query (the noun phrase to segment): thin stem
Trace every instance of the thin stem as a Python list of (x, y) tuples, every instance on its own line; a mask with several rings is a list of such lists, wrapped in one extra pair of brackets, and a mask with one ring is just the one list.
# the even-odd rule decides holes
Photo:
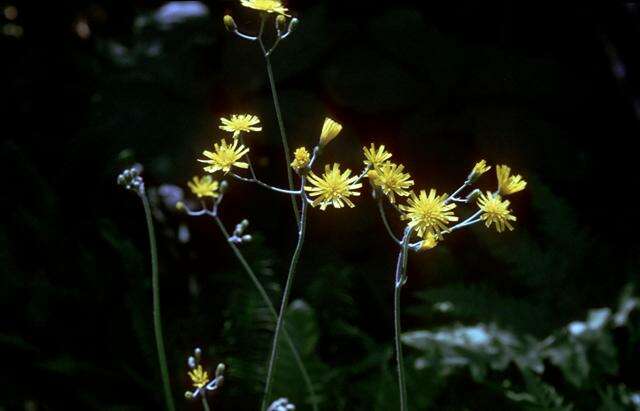
[[(279, 313), (274, 334), (270, 359), (268, 365), (267, 377), (265, 386), (265, 390), (261, 409), (266, 410), (267, 402), (271, 394), (274, 368), (277, 355), (279, 335), (283, 328), (285, 320), (285, 315), (291, 292), (297, 266), (300, 256), (305, 237), (306, 229), (307, 212), (308, 206), (306, 193), (302, 188), (302, 201), (300, 222), (298, 234), (298, 241), (291, 260), (287, 278), (283, 294)], [(306, 180), (306, 176), (301, 176), (301, 187), (304, 187)]]
[(161, 321), (159, 280), (157, 248), (154, 228), (151, 210), (147, 196), (144, 191), (139, 194), (143, 204), (148, 231), (150, 247), (152, 274), (153, 304), (153, 316), (155, 337), (162, 379), (166, 405), (169, 411), (175, 411), (175, 408), (172, 396), (166, 357), (164, 345)]
[(461, 186), (446, 199), (444, 203), (447, 204), (451, 201), (455, 201), (455, 197), (462, 191), (471, 184), (469, 180), (466, 180)]
[[(232, 242), (228, 241), (230, 237), (229, 234), (220, 218), (215, 213), (213, 216), (219, 228), (236, 257), (241, 264), (259, 293), (273, 318), (277, 320), (278, 315), (273, 304), (266, 291), (238, 247)], [(295, 361), (301, 373), (310, 395), (313, 409), (315, 411), (318, 409), (317, 400), (312, 382), (291, 336), (285, 328), (283, 333), (293, 355)]]
[(403, 355), (401, 343), (401, 314), (400, 303), (401, 289), (406, 280), (407, 252), (409, 244), (409, 240), (412, 230), (407, 227), (403, 237), (397, 263), (396, 270), (394, 296), (394, 333), (396, 356), (400, 401), (400, 407), (401, 411), (407, 411), (407, 394)]
[(396, 237), (391, 228), (388, 221), (382, 200), (378, 194), (378, 196), (377, 203), (381, 218), (388, 233), (395, 243), (399, 245), (401, 244), (401, 241)]
[(238, 175), (234, 173), (229, 173), (232, 177), (238, 180), (246, 182), (255, 183), (263, 187), (279, 193), (288, 194), (294, 196), (302, 194), (300, 191), (282, 189), (268, 184), (261, 181), (254, 177), (250, 178), (243, 177)]
[(202, 401), (203, 407), (205, 411), (210, 411), (210, 408), (208, 402), (206, 398), (206, 390), (203, 390), (203, 392), (201, 394)]
[[(273, 100), (277, 120), (281, 137), (283, 149), (285, 157), (287, 174), (289, 189), (293, 192), (294, 186), (293, 173), (290, 166), (291, 162), (291, 157), (287, 139), (283, 120), (278, 97), (269, 53), (265, 48), (262, 38), (266, 16), (264, 14), (261, 18), (261, 24), (258, 39), (266, 64), (268, 78)], [(301, 217), (298, 208), (296, 196), (291, 194), (291, 201), (296, 222), (299, 228), (301, 225)]]

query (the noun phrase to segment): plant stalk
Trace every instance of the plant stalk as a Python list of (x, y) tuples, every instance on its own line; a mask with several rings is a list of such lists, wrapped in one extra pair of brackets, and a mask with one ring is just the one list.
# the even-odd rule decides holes
[(271, 394), (274, 368), (277, 355), (279, 336), (284, 326), (286, 309), (288, 305), (297, 266), (300, 256), (305, 237), (308, 203), (306, 193), (303, 188), (306, 181), (306, 176), (301, 176), (302, 200), (301, 213), (297, 244), (292, 257), (285, 286), (283, 293), (281, 304), (273, 340), (271, 354), (268, 366), (267, 376), (261, 410), (265, 410), (267, 405), (268, 400)]
[[(278, 320), (278, 314), (266, 291), (250, 266), (237, 246), (233, 243), (229, 241), (230, 236), (223, 223), (219, 217), (215, 214), (214, 218), (217, 224), (234, 254), (241, 264), (255, 286), (274, 319)], [(317, 400), (311, 379), (296, 347), (288, 331), (284, 327), (283, 334), (293, 355), (295, 361), (301, 373), (311, 399), (312, 406), (314, 411), (318, 410)]]
[(407, 227), (403, 237), (397, 263), (395, 280), (394, 299), (394, 333), (398, 379), (400, 402), (400, 411), (408, 411), (407, 400), (407, 394), (403, 355), (401, 343), (401, 310), (400, 305), (401, 289), (406, 279), (407, 253), (409, 244), (409, 240), (412, 230)]
[(175, 407), (172, 395), (168, 369), (163, 339), (160, 306), (160, 295), (157, 248), (155, 233), (151, 210), (146, 193), (141, 192), (140, 195), (144, 208), (149, 237), (152, 273), (153, 305), (153, 312), (154, 330), (159, 363), (162, 377), (165, 400), (168, 411), (175, 411)]

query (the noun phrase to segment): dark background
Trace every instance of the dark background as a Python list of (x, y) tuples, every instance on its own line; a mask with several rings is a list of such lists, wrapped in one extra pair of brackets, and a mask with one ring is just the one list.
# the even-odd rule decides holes
[[(135, 195), (114, 184), (119, 171), (139, 161), (154, 202), (159, 241), (165, 339), (178, 408), (199, 409), (181, 398), (188, 386), (186, 358), (195, 346), (201, 346), (211, 369), (218, 361), (229, 364), (226, 386), (212, 402), (214, 409), (257, 409), (273, 323), (211, 220), (184, 217), (166, 205), (155, 189), (164, 184), (183, 185), (202, 169), (195, 159), (219, 137), (218, 118), (233, 113), (257, 113), (265, 130), (247, 137), (258, 173), (264, 180), (285, 185), (285, 168), (263, 63), (257, 46), (225, 32), (221, 16), (230, 12), (244, 32), (255, 32), (258, 16), (233, 1), (207, 3), (209, 15), (165, 25), (156, 12), (163, 1), (3, 2), (1, 38), (3, 63), (1, 165), (5, 182), (0, 237), (0, 351), (0, 409), (160, 409), (162, 394), (153, 340), (148, 245), (142, 207)], [(588, 308), (615, 307), (625, 285), (637, 283), (638, 256), (637, 215), (638, 167), (635, 149), (640, 113), (638, 50), (640, 6), (636, 1), (547, 2), (465, 1), (450, 2), (291, 1), (287, 5), (302, 22), (272, 57), (291, 146), (314, 145), (325, 115), (342, 122), (345, 130), (328, 148), (321, 162), (338, 161), (356, 171), (361, 167), (361, 147), (373, 142), (384, 143), (414, 176), (417, 188), (451, 192), (463, 181), (475, 161), (485, 157), (490, 164), (508, 163), (529, 182), (527, 190), (511, 198), (518, 221), (514, 232), (500, 234), (480, 226), (451, 236), (432, 252), (412, 255), (404, 295), (404, 330), (491, 323), (522, 338), (541, 339), (586, 316)], [(311, 210), (308, 237), (294, 291), (304, 355), (322, 399), (322, 410), (397, 409), (397, 397), (392, 349), (392, 287), (395, 253), (366, 189), (354, 209)], [(276, 302), (295, 238), (289, 200), (256, 187), (232, 183), (221, 214), (228, 228), (248, 217), (255, 240), (242, 248)], [(504, 391), (533, 391), (513, 365), (479, 377), (464, 367), (414, 370), (420, 351), (407, 347), (410, 401), (414, 409), (519, 409), (527, 405), (509, 398)], [(614, 332), (608, 344), (610, 369), (589, 361), (585, 381), (576, 385), (550, 363), (539, 378), (578, 410), (606, 406), (602, 392), (638, 391), (637, 331)], [(308, 409), (296, 369), (283, 358), (275, 393), (289, 396), (303, 410)], [(495, 187), (493, 170), (479, 182), (482, 189)], [(437, 309), (443, 301), (453, 304), (450, 311)], [(15, 5), (17, 17), (6, 10)]]

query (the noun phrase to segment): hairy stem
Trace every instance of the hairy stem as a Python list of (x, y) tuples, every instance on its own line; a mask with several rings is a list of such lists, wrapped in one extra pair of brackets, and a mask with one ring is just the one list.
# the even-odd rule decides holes
[[(274, 319), (278, 320), (278, 314), (266, 291), (238, 247), (233, 243), (229, 241), (230, 236), (219, 216), (215, 215), (215, 220), (222, 233), (227, 240), (228, 244), (248, 275), (261, 296), (265, 304), (268, 308)], [(318, 406), (314, 388), (306, 368), (294, 343), (285, 327), (283, 334), (292, 353), (295, 361), (301, 373), (311, 399), (312, 406), (314, 411), (318, 411)]]
[(172, 395), (163, 338), (160, 307), (160, 297), (158, 265), (157, 247), (154, 227), (151, 210), (148, 199), (144, 192), (140, 195), (144, 208), (149, 238), (151, 259), (152, 273), (153, 305), (153, 312), (154, 330), (159, 362), (163, 384), (164, 393), (166, 405), (169, 411), (175, 411), (175, 408)]
[(300, 256), (305, 237), (306, 229), (306, 224), (308, 204), (306, 194), (303, 188), (306, 181), (306, 177), (301, 177), (302, 201), (300, 222), (298, 234), (298, 241), (292, 257), (283, 294), (273, 339), (271, 354), (268, 365), (267, 377), (265, 385), (264, 395), (261, 409), (266, 410), (267, 402), (271, 394), (274, 368), (277, 356), (279, 336), (284, 326), (286, 309), (288, 305), (289, 300), (297, 266)]
[(394, 296), (394, 333), (396, 356), (398, 379), (400, 402), (400, 407), (401, 411), (407, 411), (407, 394), (403, 355), (401, 343), (401, 314), (400, 303), (401, 289), (405, 281), (406, 276), (407, 256), (407, 252), (409, 244), (409, 238), (411, 234), (411, 229), (406, 229), (402, 241), (397, 263), (396, 270)]

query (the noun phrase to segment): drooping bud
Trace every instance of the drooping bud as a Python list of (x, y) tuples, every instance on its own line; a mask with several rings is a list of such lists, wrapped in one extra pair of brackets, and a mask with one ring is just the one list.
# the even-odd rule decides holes
[(237, 26), (232, 16), (230, 15), (224, 15), (223, 20), (225, 27), (228, 31), (233, 32), (237, 30)]
[(299, 19), (294, 17), (295, 18), (292, 18), (289, 24), (288, 31), (288, 33), (291, 33), (296, 28), (299, 23)]

